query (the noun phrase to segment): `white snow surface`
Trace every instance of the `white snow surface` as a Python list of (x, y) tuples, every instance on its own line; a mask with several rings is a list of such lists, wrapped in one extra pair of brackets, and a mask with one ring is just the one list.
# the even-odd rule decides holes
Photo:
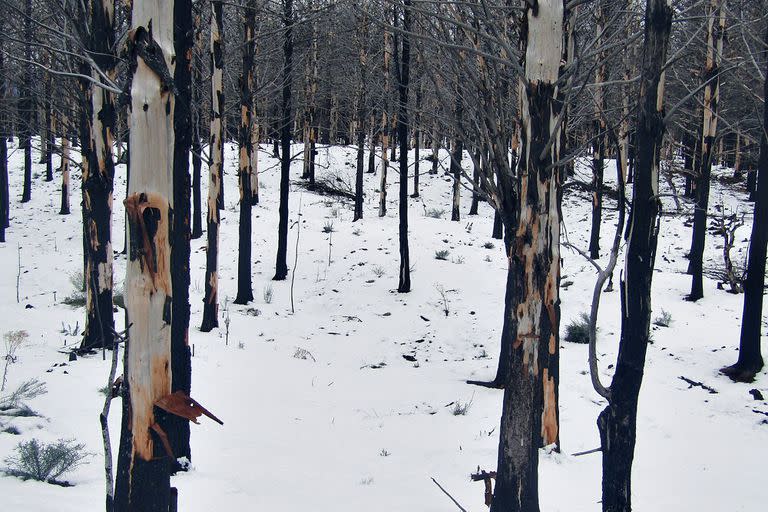
[[(502, 392), (466, 385), (465, 379), (491, 379), (496, 370), (502, 321), (506, 262), (502, 241), (491, 239), (493, 210), (482, 202), (479, 216), (467, 216), (471, 193), (463, 190), (461, 222), (450, 222), (451, 177), (428, 174), (429, 162), (421, 161), (421, 199), (408, 199), (413, 292), (398, 295), (397, 171), (390, 166), (387, 217), (377, 217), (379, 175), (365, 174), (365, 218), (353, 224), (351, 202), (309, 192), (299, 186), (300, 159), (293, 164), (289, 222), (300, 221), (301, 233), (294, 288), (296, 313), (290, 313), (290, 281), (272, 282), (277, 240), (279, 166), (264, 144), (260, 157), (261, 203), (253, 208), (253, 276), (255, 301), (247, 306), (235, 306), (238, 233), (236, 147), (228, 144), (220, 243), (220, 329), (200, 333), (206, 237), (192, 241), (190, 342), (194, 347), (192, 396), (224, 421), (223, 427), (205, 418), (192, 428), (192, 469), (171, 479), (179, 491), (179, 510), (439, 511), (457, 509), (429, 479), (434, 476), (468, 511), (484, 511), (482, 483), (469, 481), (472, 471), (495, 470)], [(691, 203), (677, 216), (671, 199), (666, 196), (653, 283), (653, 316), (667, 310), (674, 320), (669, 328), (653, 327), (640, 399), (637, 442), (633, 474), (634, 510), (759, 511), (768, 500), (764, 463), (768, 457), (768, 416), (768, 402), (753, 400), (750, 388), (768, 395), (768, 378), (764, 370), (754, 384), (733, 384), (717, 370), (736, 361), (743, 297), (717, 289), (715, 280), (705, 279), (705, 298), (693, 304), (682, 299), (691, 287), (684, 256), (690, 244)], [(62, 326), (83, 325), (85, 310), (60, 304), (73, 290), (68, 276), (82, 269), (79, 171), (72, 172), (72, 215), (59, 215), (59, 173), (53, 183), (44, 182), (44, 166), (35, 163), (32, 202), (20, 204), (23, 153), (11, 147), (11, 226), (0, 249), (0, 311), (3, 332), (24, 328), (31, 336), (8, 371), (7, 390), (32, 377), (44, 380), (50, 392), (29, 402), (43, 416), (12, 420), (22, 434), (0, 433), (0, 459), (8, 457), (19, 440), (76, 438), (93, 454), (88, 463), (64, 477), (75, 486), (67, 488), (0, 475), (0, 510), (75, 511), (103, 509), (105, 484), (99, 416), (109, 369), (101, 354), (67, 362), (66, 349), (79, 343), (79, 337), (62, 333)], [(606, 403), (593, 391), (587, 369), (587, 346), (561, 342), (561, 453), (540, 453), (540, 501), (544, 511), (599, 511), (601, 460), (600, 453), (575, 457), (571, 454), (600, 446), (595, 420)], [(589, 306), (595, 279), (594, 268), (575, 252), (563, 248), (561, 330)], [(610, 381), (620, 332), (618, 291), (603, 293), (598, 344), (602, 380)], [(710, 208), (747, 213), (747, 224), (738, 231), (734, 260), (744, 261), (753, 209), (742, 187), (735, 191), (714, 180)], [(590, 199), (586, 192), (569, 190), (563, 201), (564, 230), (572, 243), (587, 249), (590, 225)], [(355, 147), (322, 148), (318, 156), (318, 175), (335, 174), (354, 184)], [(112, 245), (117, 252), (123, 248), (125, 165), (116, 168)], [(606, 198), (601, 246), (605, 254), (614, 236), (615, 201)], [(706, 265), (722, 265), (722, 239), (707, 233)], [(119, 439), (120, 402), (115, 400), (110, 417), (113, 451)], [(115, 285), (122, 287), (126, 257), (115, 254)], [(293, 272), (297, 226), (289, 231), (288, 263)], [(452, 415), (455, 401), (472, 402), (466, 415)], [(20, 303), (16, 302), (17, 250), (21, 250)], [(680, 380), (681, 375), (715, 388), (717, 395)], [(442, 220), (425, 216), (426, 209), (446, 210)], [(445, 316), (438, 287), (444, 287), (450, 310)], [(578, 163), (577, 178), (589, 180), (586, 164)], [(447, 262), (433, 257), (441, 248), (451, 251)], [(329, 266), (329, 236), (322, 228), (334, 223)], [(114, 315), (119, 329), (125, 324), (122, 309)], [(273, 288), (273, 301), (265, 303), (263, 290)], [(614, 184), (612, 164), (608, 165), (606, 181)], [(297, 358), (297, 348), (310, 352), (306, 359)], [(231, 320), (226, 344), (224, 318)], [(716, 177), (731, 173), (717, 168)]]

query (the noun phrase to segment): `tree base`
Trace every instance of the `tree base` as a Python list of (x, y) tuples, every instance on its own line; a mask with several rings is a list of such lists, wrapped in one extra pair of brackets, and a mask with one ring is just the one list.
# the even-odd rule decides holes
[(763, 365), (744, 365), (738, 363), (728, 366), (720, 369), (720, 373), (728, 377), (734, 382), (749, 383), (754, 382), (756, 376), (761, 370)]

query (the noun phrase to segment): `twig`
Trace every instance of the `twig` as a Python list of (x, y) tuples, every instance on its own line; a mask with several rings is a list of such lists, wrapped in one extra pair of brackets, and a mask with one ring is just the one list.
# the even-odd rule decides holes
[(596, 448), (580, 452), (574, 453), (571, 455), (574, 457), (586, 455), (602, 451), (602, 447), (597, 447), (599, 448)]
[(705, 390), (712, 394), (716, 394), (718, 393), (715, 389), (700, 382), (694, 381), (690, 379), (683, 376), (679, 376), (679, 379), (689, 384), (689, 389), (696, 387), (700, 387)]
[(443, 493), (447, 495), (456, 506), (463, 512), (467, 512), (467, 510), (459, 504), (457, 500), (449, 493), (436, 481), (434, 477), (431, 478), (431, 479)]

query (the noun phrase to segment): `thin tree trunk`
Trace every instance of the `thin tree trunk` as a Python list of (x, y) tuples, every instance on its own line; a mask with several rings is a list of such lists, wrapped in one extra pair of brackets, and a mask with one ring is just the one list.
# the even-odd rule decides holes
[(218, 326), (218, 265), (220, 210), (219, 199), (221, 195), (224, 158), (224, 149), (223, 145), (225, 132), (224, 97), (223, 81), (224, 69), (223, 8), (222, 0), (211, 0), (211, 25), (210, 48), (212, 73), (211, 80), (211, 112), (210, 143), (209, 148), (210, 154), (207, 227), (207, 240), (205, 290), (203, 317), (200, 331), (207, 332)]
[(609, 390), (609, 403), (599, 416), (597, 423), (601, 439), (603, 468), (602, 489), (602, 510), (608, 512), (629, 512), (631, 508), (631, 472), (635, 446), (638, 397), (642, 381), (649, 334), (651, 307), (651, 288), (658, 235), (658, 215), (660, 207), (658, 197), (659, 159), (664, 129), (664, 76), (663, 72), (669, 40), (673, 10), (668, 0), (647, 0), (645, 16), (645, 39), (641, 75), (639, 109), (636, 125), (637, 155), (624, 277), (621, 283), (622, 324), (619, 352), (614, 377)]
[(709, 82), (704, 89), (703, 116), (700, 163), (700, 171), (697, 175), (696, 192), (696, 200), (691, 248), (689, 252), (689, 262), (688, 273), (692, 275), (691, 291), (687, 299), (695, 301), (703, 297), (703, 259), (707, 226), (707, 216), (714, 145), (717, 134), (718, 110), (720, 95), (720, 81), (719, 77), (725, 31), (725, 0), (711, 0), (708, 8), (707, 25), (707, 50), (706, 63), (702, 79)]
[[(420, 183), (420, 157), (421, 135), (421, 107), (423, 91), (422, 93), (423, 84), (419, 79), (416, 91), (416, 95), (414, 108), (415, 112), (414, 129), (414, 166), (413, 189), (412, 198), (418, 198), (420, 195), (419, 187)], [(417, 69), (420, 69), (420, 54), (417, 54)]]
[[(761, 353), (761, 341), (763, 302), (766, 262), (766, 254), (768, 242), (768, 183), (768, 103), (764, 102), (763, 121), (759, 156), (756, 201), (750, 241), (746, 278), (744, 284), (744, 301), (738, 360), (735, 364), (721, 370), (734, 380), (742, 382), (752, 382), (755, 376), (763, 367), (763, 359)], [(768, 73), (764, 85), (764, 97), (768, 98)], [(767, 28), (764, 42), (768, 45), (768, 30)]]
[(368, 37), (367, 26), (368, 21), (367, 16), (363, 15), (360, 26), (358, 30), (360, 50), (359, 51), (359, 80), (357, 102), (357, 154), (356, 169), (354, 213), (353, 222), (363, 218), (363, 189), (364, 159), (366, 130), (365, 129), (366, 105), (366, 87), (367, 41)]
[(234, 304), (246, 304), (253, 300), (251, 267), (252, 219), (252, 207), (253, 201), (251, 187), (252, 163), (251, 159), (253, 150), (252, 142), (253, 116), (253, 97), (255, 42), (255, 14), (257, 5), (255, 0), (250, 0), (245, 4), (244, 25), (244, 43), (242, 49), (242, 74), (240, 78), (240, 109), (241, 115), (238, 135), (239, 141), (239, 177), (240, 199), (238, 265), (238, 287)]
[[(70, 214), (70, 143), (67, 135), (62, 133), (61, 144), (61, 161), (60, 170), (62, 178), (61, 187), (61, 195), (60, 214), (65, 215)], [(63, 123), (66, 127), (66, 118)]]
[(201, 191), (202, 171), (202, 148), (200, 131), (201, 115), (201, 99), (197, 89), (203, 84), (201, 56), (204, 50), (201, 22), (202, 14), (202, 7), (198, 1), (197, 10), (193, 18), (194, 44), (192, 72), (192, 86), (191, 90), (192, 100), (191, 105), (192, 127), (192, 137), (191, 146), (193, 170), (192, 175), (192, 204), (193, 210), (191, 239), (197, 239), (203, 236), (202, 224), (202, 195)]
[(288, 274), (287, 259), (287, 247), (289, 204), (288, 206), (290, 182), (291, 142), (292, 100), (291, 93), (293, 77), (293, 52), (294, 48), (293, 33), (294, 19), (293, 0), (282, 0), (284, 33), (283, 46), (284, 63), (283, 67), (282, 106), (282, 116), (280, 130), (281, 156), (280, 199), (279, 210), (278, 247), (276, 261), (276, 271), (273, 280), (285, 280)]
[(388, 113), (388, 103), (390, 95), (390, 62), (392, 53), (391, 42), (391, 35), (389, 31), (385, 29), (384, 32), (383, 67), (384, 87), (384, 106), (382, 110), (381, 139), (382, 171), (380, 177), (379, 217), (383, 217), (386, 215), (387, 177), (389, 162), (389, 155), (388, 150), (390, 130), (390, 123)]
[(398, 293), (404, 293), (410, 292), (411, 288), (408, 231), (408, 125), (409, 121), (408, 100), (410, 81), (410, 64), (411, 64), (409, 31), (411, 30), (411, 0), (404, 0), (403, 13), (402, 53), (398, 73), (399, 109), (397, 127), (400, 149), (399, 169), (400, 173), (399, 182), (399, 241), (400, 263)]
[[(9, 192), (8, 155), (7, 139), (8, 131), (8, 122), (5, 111), (0, 111), (0, 242), (6, 242), (6, 228), (9, 227)], [(0, 17), (0, 76), (5, 76), (5, 66), (4, 59), (5, 43), (4, 39), (5, 33), (5, 21), (3, 17)], [(0, 102), (4, 103), (6, 98), (6, 80), (0, 80)]]
[[(605, 52), (600, 52), (599, 58), (600, 62), (595, 72), (595, 118), (593, 123), (594, 139), (593, 143), (592, 176), (592, 220), (589, 249), (590, 257), (596, 260), (600, 255), (600, 231), (602, 219), (602, 210), (603, 196), (602, 192), (603, 184), (605, 153), (605, 135), (606, 125), (604, 113), (605, 109), (605, 103), (602, 85), (606, 80)], [(598, 5), (597, 22), (595, 31), (597, 35), (596, 46), (601, 47), (606, 22), (604, 10), (601, 5)]]
[(124, 512), (140, 510), (146, 512), (168, 512), (170, 504), (170, 460), (153, 431), (164, 436), (168, 428), (168, 414), (153, 406), (155, 401), (171, 393), (171, 320), (168, 310), (172, 295), (171, 252), (174, 158), (174, 122), (175, 98), (167, 83), (174, 75), (175, 61), (172, 54), (174, 28), (173, 5), (165, 2), (160, 6), (157, 0), (135, 0), (133, 4), (132, 28), (133, 54), (129, 147), (131, 167), (128, 196), (125, 201), (130, 234), (125, 291), (129, 340), (125, 351), (123, 390), (123, 413), (115, 495), (115, 511)]
[[(189, 155), (192, 138), (191, 113), (192, 85), (192, 55), (194, 40), (194, 26), (191, 0), (174, 0), (174, 50), (176, 58), (174, 74), (174, 82), (176, 89), (175, 106), (173, 116), (174, 142), (173, 165), (173, 212), (170, 241), (171, 249), (172, 310), (171, 325), (171, 358), (172, 392), (181, 391), (189, 396), (191, 389), (191, 355), (189, 343), (190, 301), (189, 297), (190, 277), (191, 203), (190, 199), (191, 183), (189, 168)], [(168, 436), (174, 457), (191, 459), (189, 420), (173, 415), (168, 418)], [(175, 470), (184, 467), (173, 461)]]
[(23, 95), (19, 104), (21, 125), (19, 132), (19, 147), (24, 153), (24, 169), (23, 186), (21, 202), (25, 203), (31, 200), (32, 161), (31, 150), (31, 139), (35, 109), (34, 92), (34, 67), (32, 63), (32, 39), (33, 35), (32, 24), (33, 17), (32, 0), (25, 0), (24, 15), (24, 57), (27, 62), (25, 66)]

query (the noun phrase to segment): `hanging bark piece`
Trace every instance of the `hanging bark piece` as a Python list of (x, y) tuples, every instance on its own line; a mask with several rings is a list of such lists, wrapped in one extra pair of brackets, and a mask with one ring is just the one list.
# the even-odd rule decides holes
[(155, 400), (154, 405), (165, 411), (198, 424), (197, 418), (204, 415), (210, 418), (221, 425), (223, 425), (222, 421), (201, 405), (182, 391), (177, 391)]

